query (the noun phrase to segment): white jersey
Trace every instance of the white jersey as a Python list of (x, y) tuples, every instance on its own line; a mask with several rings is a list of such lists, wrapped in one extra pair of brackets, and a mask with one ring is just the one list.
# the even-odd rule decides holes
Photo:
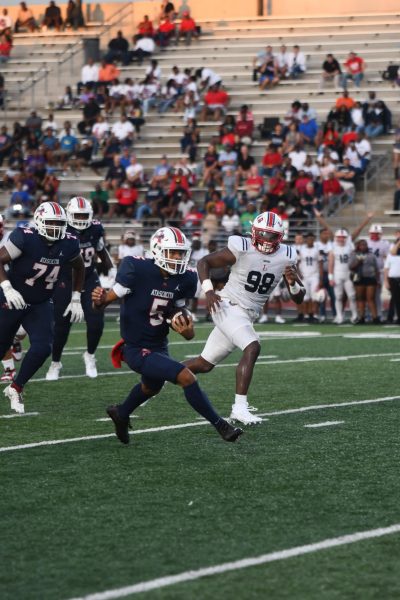
[(328, 257), (329, 253), (333, 248), (333, 242), (329, 241), (325, 243), (318, 241), (316, 245), (319, 251), (321, 258), (323, 262), (323, 268), (324, 272), (328, 272)]
[(333, 272), (334, 280), (339, 279), (349, 279), (350, 275), (349, 264), (349, 259), (350, 255), (354, 248), (354, 244), (349, 240), (343, 247), (334, 242), (332, 250), (334, 257), (334, 270)]
[(189, 267), (196, 269), (199, 261), (201, 259), (205, 256), (209, 254), (208, 250), (205, 248), (201, 248), (198, 250), (192, 251), (189, 262)]
[(222, 291), (219, 292), (220, 296), (227, 299), (245, 309), (260, 312), (264, 304), (279, 283), (286, 267), (291, 266), (296, 266), (297, 258), (295, 250), (286, 244), (281, 244), (278, 250), (272, 254), (261, 253), (252, 245), (250, 239), (235, 235), (228, 238), (228, 248), (236, 258), (236, 263), (232, 266), (228, 281)]
[(368, 247), (370, 251), (376, 256), (379, 270), (383, 270), (386, 257), (389, 253), (390, 248), (390, 244), (388, 240), (380, 239), (382, 240), (373, 241), (369, 239), (367, 243), (368, 243)]
[(311, 248), (306, 245), (302, 245), (299, 252), (299, 263), (301, 272), (304, 278), (319, 277), (320, 269), (320, 263), (322, 259), (318, 246), (314, 244)]

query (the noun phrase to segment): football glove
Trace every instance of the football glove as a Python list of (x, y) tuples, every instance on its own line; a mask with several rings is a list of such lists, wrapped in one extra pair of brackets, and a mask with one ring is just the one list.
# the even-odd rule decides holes
[(10, 280), (5, 280), (0, 284), (4, 294), (7, 303), (11, 309), (19, 309), (17, 310), (26, 309), (27, 305), (22, 295), (16, 290), (12, 286)]
[(65, 311), (63, 315), (65, 318), (71, 312), (70, 323), (77, 323), (82, 322), (84, 318), (84, 314), (83, 309), (81, 303), (81, 293), (76, 291), (72, 293), (71, 301)]

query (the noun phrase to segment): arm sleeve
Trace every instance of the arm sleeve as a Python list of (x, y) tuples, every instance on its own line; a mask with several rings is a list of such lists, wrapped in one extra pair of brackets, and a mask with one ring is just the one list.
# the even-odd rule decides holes
[(73, 262), (80, 254), (80, 248), (79, 241), (75, 236), (71, 236), (69, 240), (68, 251), (69, 262)]
[(250, 242), (249, 238), (234, 235), (229, 237), (227, 246), (237, 260), (242, 252), (246, 252), (250, 247)]
[(12, 260), (14, 260), (19, 257), (22, 253), (25, 245), (25, 235), (22, 228), (17, 228), (13, 231), (12, 231), (7, 241), (4, 246), (10, 256)]
[[(137, 271), (134, 257), (126, 257), (122, 260), (118, 269), (115, 282), (127, 290), (133, 291), (135, 287), (136, 271)], [(116, 290), (114, 285), (114, 290), (117, 295), (119, 295), (117, 290)]]

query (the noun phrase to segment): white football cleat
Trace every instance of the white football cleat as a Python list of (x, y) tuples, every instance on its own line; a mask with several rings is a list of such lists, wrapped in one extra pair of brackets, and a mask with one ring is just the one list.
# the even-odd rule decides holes
[(337, 325), (343, 324), (344, 320), (345, 319), (336, 316), (333, 321), (334, 324), (339, 324)]
[(96, 360), (94, 356), (94, 355), (89, 354), (87, 351), (83, 354), (83, 358), (85, 363), (86, 371), (86, 375), (91, 378), (96, 378), (98, 375), (96, 365)]
[(22, 393), (20, 393), (14, 388), (9, 385), (4, 390), (4, 395), (9, 398), (11, 410), (15, 411), (17, 413), (22, 414), (26, 411), (24, 409), (23, 398)]
[(0, 379), (1, 382), (12, 382), (16, 373), (17, 372), (13, 369), (6, 368)]
[(46, 380), (49, 381), (54, 381), (58, 380), (60, 376), (60, 372), (62, 368), (62, 363), (60, 362), (51, 362), (51, 364), (46, 375)]
[(268, 322), (268, 316), (265, 314), (264, 314), (258, 319), (258, 323), (260, 324), (264, 324)]
[(280, 315), (276, 315), (275, 319), (275, 323), (279, 324), (283, 324), (287, 321)]
[(233, 405), (230, 417), (230, 420), (234, 421), (238, 421), (246, 425), (258, 424), (262, 422), (262, 418), (255, 415), (250, 412), (247, 407), (241, 406)]

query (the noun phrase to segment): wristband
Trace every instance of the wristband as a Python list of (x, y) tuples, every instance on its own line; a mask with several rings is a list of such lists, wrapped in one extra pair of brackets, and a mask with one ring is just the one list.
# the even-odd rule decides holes
[(204, 293), (206, 293), (210, 291), (214, 291), (214, 288), (211, 279), (206, 279), (202, 282), (201, 286)]
[(81, 292), (77, 291), (73, 291), (72, 294), (71, 301), (80, 301), (81, 299)]
[(296, 282), (292, 285), (289, 285), (289, 290), (292, 295), (297, 295), (301, 290), (301, 286), (299, 285), (297, 281), (294, 281)]
[(328, 279), (329, 281), (333, 281), (333, 274), (328, 274)]

